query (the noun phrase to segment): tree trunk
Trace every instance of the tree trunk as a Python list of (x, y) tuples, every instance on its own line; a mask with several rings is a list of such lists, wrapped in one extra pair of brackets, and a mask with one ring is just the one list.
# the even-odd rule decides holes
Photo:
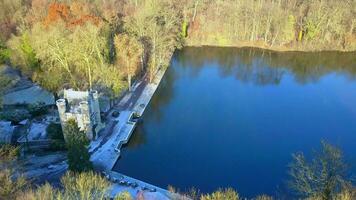
[(144, 53), (142, 53), (140, 57), (141, 63), (141, 72), (144, 72)]
[(150, 68), (150, 82), (152, 82), (154, 73), (155, 72), (156, 64), (156, 38), (154, 35), (153, 40), (153, 55), (152, 66)]
[(91, 70), (90, 66), (88, 66), (89, 82), (89, 87), (91, 91), (92, 88), (92, 83)]
[(279, 31), (281, 30), (278, 29), (276, 34), (271, 43), (271, 47), (274, 45), (275, 41), (277, 38), (279, 34)]
[(193, 19), (192, 17), (192, 22), (194, 22), (197, 14), (197, 8), (199, 1), (200, 0), (197, 0), (195, 3), (194, 10)]
[(127, 75), (128, 87), (128, 91), (131, 91), (131, 76), (130, 63), (128, 59), (129, 59), (128, 57), (126, 61), (127, 67), (126, 65), (127, 69)]
[(264, 36), (264, 41), (266, 45), (267, 43), (267, 41), (270, 28), (271, 21), (269, 16), (268, 15), (267, 25), (266, 23), (266, 28)]
[(131, 91), (132, 90), (131, 87), (131, 81), (132, 77), (129, 73), (127, 79), (128, 77), (128, 90)]
[(351, 26), (350, 29), (350, 35), (352, 35), (353, 34), (354, 26), (356, 20), (352, 20)]
[(89, 61), (86, 57), (85, 59), (87, 64), (88, 75), (89, 83), (89, 88), (91, 91), (92, 87), (92, 82), (91, 69)]

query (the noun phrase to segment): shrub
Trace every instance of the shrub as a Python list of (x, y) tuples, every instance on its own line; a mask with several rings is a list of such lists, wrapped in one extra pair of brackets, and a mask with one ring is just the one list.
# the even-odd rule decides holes
[(59, 199), (68, 200), (74, 199), (81, 200), (86, 200), (90, 199), (94, 200), (104, 200), (108, 199), (107, 194), (108, 188), (110, 184), (107, 180), (99, 175), (92, 172), (88, 172), (79, 174), (69, 172), (61, 178), (62, 188), (64, 189), (59, 190), (47, 183), (45, 185), (41, 186), (36, 189), (27, 191), (19, 194), (16, 199), (21, 200), (61, 200)]
[(19, 177), (15, 178), (14, 178), (13, 174), (12, 165), (12, 161), (16, 160), (19, 154), (19, 148), (8, 144), (0, 144), (0, 166), (1, 164), (0, 173), (0, 199), (13, 199), (22, 191), (26, 188), (28, 184), (24, 177), (20, 175)]
[(26, 119), (30, 118), (30, 114), (27, 110), (19, 109), (15, 109), (17, 110), (8, 111), (4, 111), (0, 113), (0, 120), (10, 121), (16, 124), (17, 124), (22, 121)]
[(51, 139), (54, 140), (60, 140), (64, 141), (64, 138), (62, 128), (60, 124), (55, 123), (51, 122), (53, 123), (50, 123), (46, 129), (47, 136)]
[(272, 200), (274, 199), (270, 196), (264, 195), (260, 195), (256, 197), (256, 200)]
[(75, 173), (69, 172), (64, 176), (62, 177), (61, 182), (63, 186), (64, 191), (63, 192), (63, 199), (79, 199), (83, 200), (90, 199), (95, 199), (102, 200), (106, 199), (107, 191), (110, 184), (106, 179), (99, 175), (93, 172)]
[(19, 147), (17, 147), (7, 144), (1, 144), (0, 142), (0, 163), (9, 162), (16, 159), (18, 157), (19, 153)]
[(28, 110), (32, 117), (35, 117), (47, 114), (48, 111), (46, 106), (45, 103), (41, 102), (40, 103), (32, 104), (28, 106)]
[(55, 200), (60, 199), (61, 196), (58, 196), (62, 194), (60, 194), (59, 190), (58, 190), (54, 188), (48, 183), (47, 183), (44, 185), (39, 187), (35, 190), (28, 190), (17, 195), (16, 198), (18, 200)]
[(322, 147), (319, 153), (317, 151), (314, 157), (311, 161), (306, 160), (306, 159), (302, 153), (298, 153), (293, 155), (294, 160), (290, 165), (290, 177), (291, 175), (290, 185), (292, 189), (303, 197), (310, 198), (314, 198), (316, 197), (323, 200), (330, 199), (335, 199), (337, 195), (343, 187), (348, 182), (346, 175), (347, 169), (346, 165), (344, 161), (343, 155), (341, 150), (327, 143), (322, 142)]
[(214, 192), (211, 194), (202, 195), (200, 199), (203, 200), (239, 200), (239, 196), (237, 192), (233, 189), (231, 188), (227, 188), (229, 189), (219, 189), (218, 191)]
[(0, 186), (1, 184), (0, 191), (0, 199), (15, 199), (15, 198), (18, 194), (26, 189), (28, 185), (28, 183), (24, 177), (23, 176), (17, 177), (19, 178), (14, 179), (12, 175), (12, 171), (8, 169), (6, 169), (0, 171)]
[(126, 191), (125, 191), (123, 192), (122, 192), (115, 197), (114, 200), (131, 200), (134, 198), (132, 198), (130, 193)]
[(5, 46), (1, 40), (0, 41), (0, 64), (8, 63), (10, 59), (10, 50)]
[(61, 125), (56, 123), (50, 123), (46, 129), (46, 131), (48, 138), (52, 140), (51, 146), (49, 147), (53, 150), (63, 150), (65, 149), (65, 145), (63, 133)]

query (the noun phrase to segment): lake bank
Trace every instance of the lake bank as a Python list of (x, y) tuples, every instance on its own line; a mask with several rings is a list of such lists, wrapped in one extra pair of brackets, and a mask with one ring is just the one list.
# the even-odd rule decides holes
[(219, 44), (218, 42), (214, 43), (215, 42), (209, 43), (202, 43), (196, 44), (198, 43), (192, 43), (188, 41), (185, 45), (184, 47), (218, 47), (222, 48), (226, 47), (227, 48), (256, 48), (260, 49), (265, 50), (280, 52), (303, 52), (307, 53), (320, 52), (344, 52), (342, 53), (356, 52), (356, 50), (335, 49), (312, 49), (311, 47), (307, 48), (306, 48), (302, 46), (298, 47), (278, 46), (271, 46), (257, 43), (249, 42), (243, 42), (232, 44)]

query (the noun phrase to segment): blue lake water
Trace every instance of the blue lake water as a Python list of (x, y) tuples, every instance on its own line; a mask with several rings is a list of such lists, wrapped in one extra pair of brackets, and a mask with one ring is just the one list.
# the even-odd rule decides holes
[(252, 197), (258, 194), (282, 196), (287, 194), (288, 166), (292, 159), (292, 153), (302, 151), (309, 157), (314, 149), (319, 149), (321, 139), (338, 146), (344, 151), (345, 157), (351, 167), (351, 173), (356, 171), (356, 53), (339, 53), (335, 52), (313, 53), (298, 53), (294, 52), (280, 53), (250, 48), (224, 48), (203, 47), (199, 48), (186, 48), (175, 53), (170, 66), (143, 117), (143, 123), (139, 125), (129, 143), (122, 151), (122, 155), (114, 169), (125, 174), (165, 188), (170, 184), (182, 191), (194, 187), (203, 192), (211, 192), (219, 188), (234, 187), (243, 197)]

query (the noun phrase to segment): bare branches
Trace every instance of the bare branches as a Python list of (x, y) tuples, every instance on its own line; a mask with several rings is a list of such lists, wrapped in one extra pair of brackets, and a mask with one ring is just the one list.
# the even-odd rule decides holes
[(297, 192), (302, 196), (311, 198), (315, 197), (319, 197), (324, 200), (334, 199), (344, 188), (347, 184), (346, 173), (346, 167), (341, 150), (327, 143), (322, 142), (322, 147), (321, 151), (316, 153), (314, 158), (311, 162), (307, 162), (303, 154), (299, 153), (293, 155), (294, 160), (291, 164), (289, 173), (291, 177), (290, 186)]

